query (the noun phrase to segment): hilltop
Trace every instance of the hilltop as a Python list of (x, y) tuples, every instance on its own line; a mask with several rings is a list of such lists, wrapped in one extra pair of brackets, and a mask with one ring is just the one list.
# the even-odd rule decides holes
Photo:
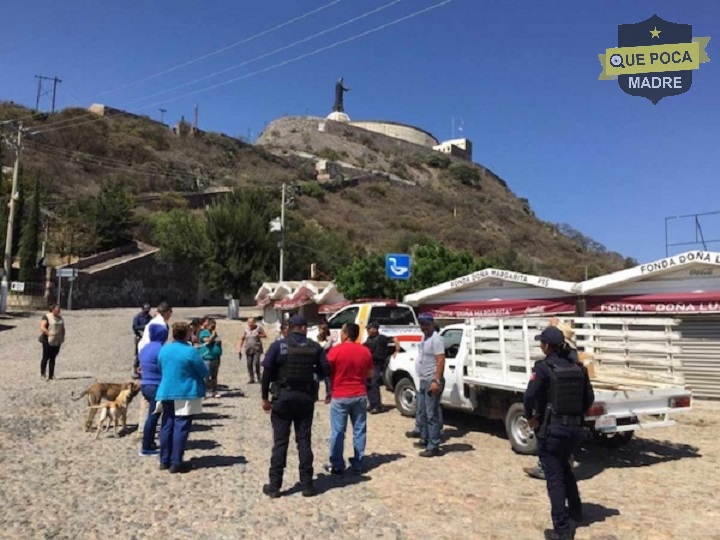
[[(156, 121), (123, 113), (100, 118), (83, 109), (68, 109), (55, 114), (28, 119), (25, 123), (35, 135), (28, 134), (23, 152), (24, 167), (42, 171), (45, 207), (58, 210), (70, 201), (97, 193), (102, 179), (120, 179), (124, 187), (136, 197), (140, 216), (181, 205), (182, 198), (250, 187), (276, 189), (283, 183), (300, 186), (295, 213), (323, 229), (347, 237), (356, 245), (372, 251), (399, 251), (433, 237), (450, 247), (494, 258), (510, 269), (579, 281), (587, 270), (589, 277), (616, 270), (631, 262), (568, 226), (539, 221), (526, 199), (517, 198), (505, 180), (480, 165), (440, 154), (431, 149), (345, 124), (307, 117), (284, 117), (269, 124), (255, 144), (216, 133), (196, 131), (184, 122), (177, 133)], [(328, 182), (317, 183), (315, 165), (321, 159), (336, 162), (341, 173)], [(30, 116), (33, 112), (15, 104), (0, 104), (0, 120)], [(139, 230), (138, 236), (148, 242), (147, 231)], [(2, 165), (12, 164), (6, 150)]]

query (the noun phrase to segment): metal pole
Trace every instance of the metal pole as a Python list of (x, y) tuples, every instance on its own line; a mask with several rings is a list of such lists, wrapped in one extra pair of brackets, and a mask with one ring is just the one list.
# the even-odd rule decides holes
[(70, 287), (69, 291), (68, 296), (67, 310), (72, 310), (72, 299), (73, 287), (75, 279), (76, 278), (71, 278), (70, 281)]
[(36, 100), (35, 113), (39, 113), (39, 104), (41, 95), (42, 87), (42, 77), (40, 76), (35, 76), (38, 80), (38, 86)]
[(284, 256), (285, 234), (285, 216), (286, 194), (286, 185), (284, 182), (282, 185), (281, 208), (281, 221), (280, 250), (279, 273), (279, 281), (282, 282), (284, 278)]
[(56, 95), (57, 84), (63, 82), (56, 77), (54, 77), (53, 82), (53, 88), (52, 107), (52, 111), (50, 112), (54, 113), (55, 111)]
[(0, 285), (0, 313), (6, 313), (7, 307), (7, 302), (8, 282), (11, 277), (12, 257), (12, 245), (16, 203), (16, 196), (18, 189), (20, 162), (22, 139), (22, 121), (18, 126), (16, 157), (14, 165), (11, 191), (10, 196), (9, 211), (6, 238), (2, 282)]
[(60, 305), (61, 303), (62, 282), (62, 276), (58, 274), (58, 283), (57, 300), (57, 304)]

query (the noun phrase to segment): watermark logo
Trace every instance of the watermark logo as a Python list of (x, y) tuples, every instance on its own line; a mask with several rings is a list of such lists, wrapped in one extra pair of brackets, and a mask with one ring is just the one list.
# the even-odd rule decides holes
[(622, 24), (618, 26), (618, 47), (608, 48), (605, 53), (598, 56), (603, 69), (598, 80), (618, 80), (619, 87), (627, 94), (644, 97), (657, 104), (662, 98), (681, 94), (686, 92), (691, 88), (693, 71), (699, 69), (701, 63), (710, 62), (705, 49), (711, 37), (692, 38), (692, 25), (673, 23), (654, 15), (647, 20), (634, 24)]

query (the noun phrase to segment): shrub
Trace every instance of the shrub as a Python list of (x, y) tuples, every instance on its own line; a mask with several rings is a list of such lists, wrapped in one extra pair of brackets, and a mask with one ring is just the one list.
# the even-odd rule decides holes
[(321, 149), (317, 152), (317, 156), (331, 161), (341, 161), (341, 156), (338, 152), (333, 149), (326, 147)]
[(351, 202), (360, 206), (362, 206), (363, 200), (361, 195), (355, 191), (350, 190), (346, 190), (341, 193), (342, 197)]
[(301, 190), (302, 195), (314, 198), (322, 202), (325, 200), (325, 190), (318, 182), (314, 181), (310, 181), (303, 184)]
[(442, 154), (434, 152), (427, 155), (425, 159), (425, 164), (428, 166), (433, 168), (446, 169), (450, 166), (451, 161), (450, 158)]
[(367, 190), (368, 194), (372, 197), (379, 198), (384, 198), (387, 194), (387, 188), (385, 185), (378, 183), (372, 183), (367, 186)]
[(480, 172), (474, 167), (460, 163), (451, 164), (448, 169), (450, 174), (453, 179), (465, 185), (472, 186), (476, 185), (480, 179)]

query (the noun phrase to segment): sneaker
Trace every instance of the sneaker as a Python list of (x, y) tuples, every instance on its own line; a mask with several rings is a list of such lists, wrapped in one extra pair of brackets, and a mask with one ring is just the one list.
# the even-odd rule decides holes
[(318, 493), (314, 485), (311, 484), (303, 488), (302, 492), (302, 496), (305, 497), (313, 497), (317, 495)]
[(373, 415), (378, 414), (382, 412), (382, 409), (380, 408), (374, 408), (369, 411), (370, 414)]
[(344, 470), (334, 468), (331, 464), (327, 464), (323, 465), (323, 470), (332, 475), (339, 476), (345, 475), (344, 474)]
[(280, 496), (280, 492), (278, 488), (274, 487), (269, 484), (265, 484), (262, 489), (263, 493), (269, 497), (274, 499), (275, 498), (279, 498)]
[(413, 443), (413, 446), (416, 448), (423, 448), (423, 449), (427, 447), (427, 441), (421, 440), (418, 441)]
[(247, 384), (256, 384), (256, 381), (254, 379), (250, 379), (252, 380), (249, 380)]
[(154, 456), (159, 454), (160, 453), (159, 449), (148, 449), (150, 450), (141, 449), (138, 455), (141, 456)]
[(405, 433), (405, 436), (408, 438), (415, 438), (419, 439), (420, 437), (420, 433), (416, 431), (412, 430), (414, 431), (409, 431)]
[(438, 449), (427, 449), (422, 452), (420, 452), (418, 456), (427, 458), (440, 456), (441, 454), (440, 450)]
[(220, 398), (220, 394), (216, 392), (212, 394), (212, 397), (215, 398)]
[(192, 470), (192, 465), (186, 462), (185, 462), (178, 465), (172, 465), (169, 467), (169, 471), (172, 475), (177, 473), (181, 474), (189, 472)]
[(523, 470), (526, 474), (532, 478), (543, 480), (545, 480), (545, 474), (543, 468), (538, 466), (532, 467), (524, 467)]
[(159, 470), (167, 470), (171, 468), (170, 464), (164, 463), (160, 463), (159, 468)]

